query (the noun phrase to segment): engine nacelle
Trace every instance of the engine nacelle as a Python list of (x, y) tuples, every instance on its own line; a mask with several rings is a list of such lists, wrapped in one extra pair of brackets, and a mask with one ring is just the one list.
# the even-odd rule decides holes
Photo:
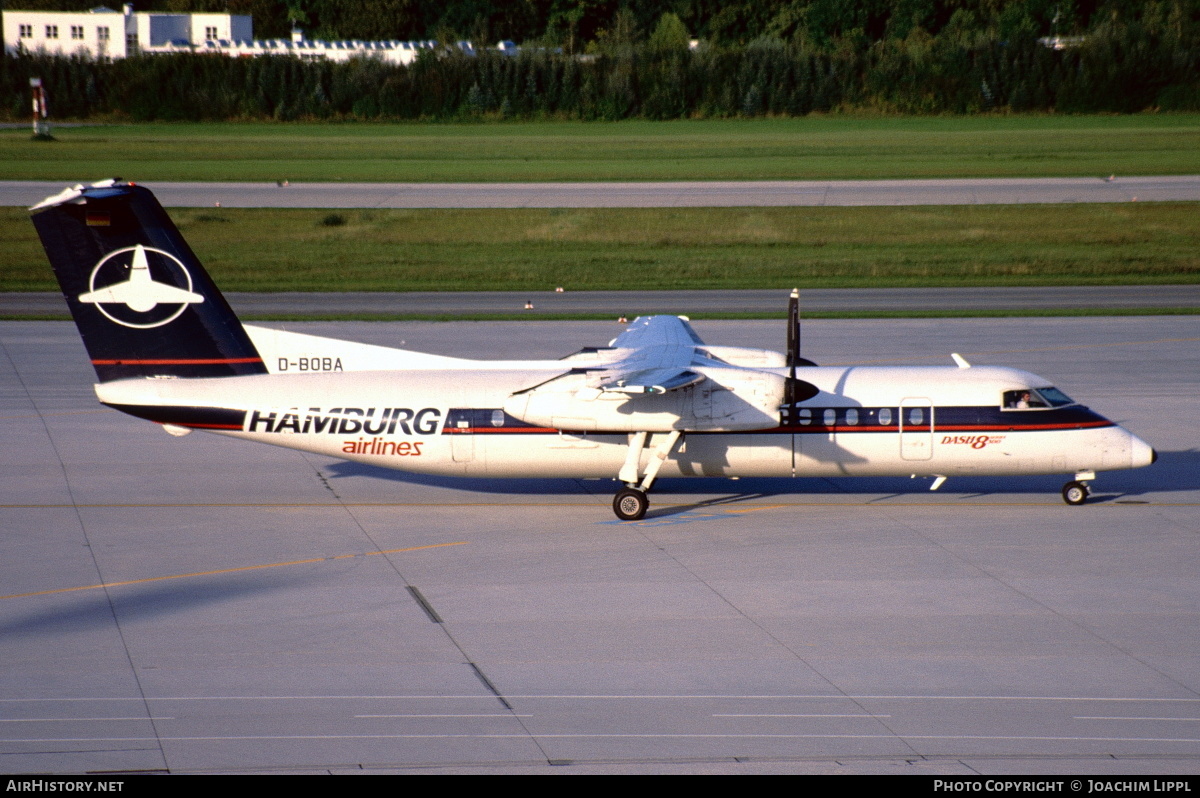
[(752, 368), (783, 368), (788, 365), (784, 354), (772, 350), (742, 347), (714, 346), (705, 345), (697, 349), (702, 353), (706, 353), (719, 360), (731, 365)]
[(513, 395), (505, 402), (504, 409), (509, 415), (536, 426), (572, 431), (621, 432), (686, 430), (693, 431), (729, 431), (773, 428), (779, 424), (779, 409), (784, 393), (784, 378), (774, 373), (745, 369), (703, 368), (705, 380), (695, 385), (663, 394), (633, 395), (602, 391), (591, 385), (586, 374), (568, 374), (534, 389)]

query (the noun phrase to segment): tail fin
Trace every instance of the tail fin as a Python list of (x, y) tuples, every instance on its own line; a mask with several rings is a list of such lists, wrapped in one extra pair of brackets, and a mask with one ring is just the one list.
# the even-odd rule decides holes
[(109, 180), (89, 187), (76, 186), (32, 207), (33, 221), (101, 383), (131, 377), (213, 377), (267, 373), (261, 358), (238, 319), (153, 194), (144, 187)]

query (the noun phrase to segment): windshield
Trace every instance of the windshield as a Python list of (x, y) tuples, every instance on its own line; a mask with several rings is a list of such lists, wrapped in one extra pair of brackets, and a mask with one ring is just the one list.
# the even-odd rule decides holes
[(1021, 389), (1004, 392), (1002, 408), (1007, 409), (1047, 409), (1076, 404), (1066, 394), (1054, 387), (1044, 387), (1035, 389)]
[(1059, 407), (1076, 403), (1071, 399), (1065, 394), (1056, 388), (1052, 387), (1036, 388), (1036, 393), (1040, 395), (1051, 407)]

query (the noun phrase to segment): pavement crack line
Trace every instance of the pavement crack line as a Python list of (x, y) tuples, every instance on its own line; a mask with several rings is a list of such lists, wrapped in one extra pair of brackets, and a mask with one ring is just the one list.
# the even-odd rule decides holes
[[(73, 490), (68, 472), (49, 425), (36, 400), (29, 390), (13, 358), (1, 339), (0, 348), (11, 367), (13, 374), (38, 418), (62, 475), (63, 482), (74, 514), (98, 580), (104, 584), (105, 578), (93, 545)], [(105, 586), (104, 591), (105, 600), (134, 682), (137, 688), (138, 696), (154, 735), (155, 745), (164, 767), (169, 768), (161, 735), (136, 666), (110, 590)]]
[(528, 737), (544, 758), (549, 759), (549, 755), (538, 738), (516, 712), (514, 707), (505, 697), (502, 690), (488, 677), (481, 667), (457, 639), (431, 602), (423, 594), (404, 574), (396, 563), (356, 516), (352, 508), (334, 490), (319, 466), (304, 452), (299, 452), (300, 457), (317, 473), (320, 480), (330, 491), (354, 526), (376, 551), (380, 553), (397, 577), (401, 580), (410, 599), (429, 619), (435, 623), (484, 687), (496, 698)]

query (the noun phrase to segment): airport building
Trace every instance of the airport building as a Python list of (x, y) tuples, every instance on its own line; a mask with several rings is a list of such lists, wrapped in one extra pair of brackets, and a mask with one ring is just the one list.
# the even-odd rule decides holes
[(3, 31), (5, 47), (10, 54), (21, 50), (67, 56), (78, 55), (93, 58), (122, 58), (142, 52), (166, 52), (189, 51), (209, 40), (253, 39), (251, 16), (216, 13), (187, 14), (134, 12), (132, 5), (126, 4), (120, 12), (103, 6), (83, 12), (60, 12), (5, 10), (3, 14)]
[[(293, 31), (291, 39), (259, 40), (254, 38), (251, 16), (217, 13), (179, 13), (135, 12), (131, 4), (126, 4), (120, 12), (103, 6), (82, 12), (56, 12), (9, 10), (2, 12), (5, 51), (12, 53), (22, 51), (102, 59), (116, 59), (143, 53), (197, 52), (234, 57), (251, 57), (261, 55), (292, 55), (305, 59), (324, 59), (338, 61), (367, 57), (398, 64), (410, 64), (421, 51), (438, 47), (435, 41), (323, 41), (306, 39), (300, 30)], [(463, 41), (454, 45), (468, 55), (475, 54), (471, 43)]]
[[(304, 38), (302, 31), (294, 30), (290, 40), (222, 40), (207, 40), (192, 49), (199, 52), (238, 57), (250, 57), (262, 55), (291, 55), (305, 60), (316, 59), (336, 61), (345, 61), (355, 58), (373, 58), (395, 64), (408, 64), (415, 60), (421, 51), (437, 49), (439, 43), (433, 40), (411, 41), (388, 40), (378, 41), (346, 40), (342, 41), (311, 40)], [(475, 55), (472, 43), (463, 41), (454, 45), (468, 55)]]

